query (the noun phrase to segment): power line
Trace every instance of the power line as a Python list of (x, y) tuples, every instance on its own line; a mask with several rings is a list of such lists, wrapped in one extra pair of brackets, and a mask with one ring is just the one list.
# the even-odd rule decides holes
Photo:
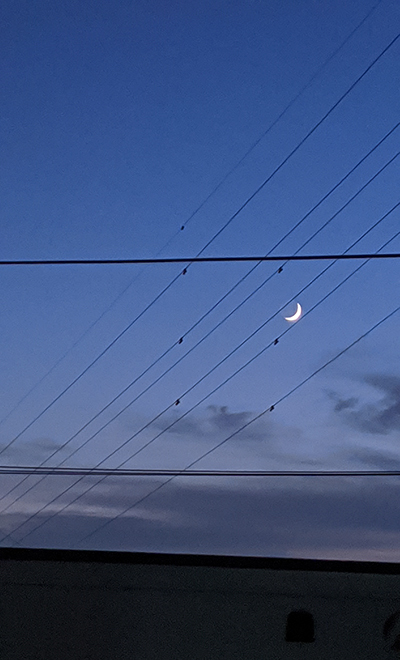
[[(129, 283), (113, 300), (73, 343), (55, 362), (45, 374), (39, 378), (30, 389), (26, 392), (0, 421), (1, 426), (18, 408), (28, 397), (64, 360), (81, 342), (101, 320), (124, 295), (137, 280), (145, 269), (143, 268)], [(156, 257), (163, 252), (180, 232), (178, 231), (171, 237), (157, 253)]]
[[(400, 32), (389, 43), (372, 61), (367, 67), (313, 127), (307, 133), (273, 171), (246, 200), (238, 209), (204, 246), (197, 254), (196, 258), (200, 256), (211, 244), (251, 202), (311, 136), (360, 82), (380, 59), (384, 56), (400, 37)], [(12, 442), (16, 440), (26, 431), (87, 373), (114, 345), (166, 292), (177, 280), (182, 275), (179, 272), (170, 282), (124, 329), (117, 335), (81, 373), (77, 376), (14, 438)], [(187, 269), (190, 265), (190, 261), (183, 272), (186, 273)]]
[[(205, 245), (195, 257), (199, 257), (209, 246), (247, 206), (283, 167), (289, 160), (314, 133), (373, 67), (388, 51), (396, 42), (400, 37), (399, 32), (380, 53), (372, 61), (363, 72), (348, 88), (323, 116), (271, 173), (246, 200), (239, 208)], [(170, 282), (111, 342), (61, 391), (39, 414), (35, 416), (13, 440), (8, 444), (6, 448), (10, 446), (37, 421), (68, 391), (91, 369), (141, 317), (152, 307), (177, 280), (183, 273), (179, 273)], [(187, 269), (191, 264), (189, 262), (183, 272), (186, 273)], [(5, 449), (4, 447), (0, 452), (0, 455)]]
[[(137, 455), (146, 448), (178, 422), (189, 414), (234, 377), (250, 364), (260, 357), (267, 350), (273, 346), (277, 345), (282, 337), (286, 335), (295, 326), (291, 325), (277, 337), (263, 348), (254, 356), (194, 405), (182, 415), (132, 454), (120, 467)], [(235, 353), (240, 348), (252, 338), (292, 301), (296, 299), (299, 295), (316, 281), (334, 265), (330, 264), (314, 278), (284, 305), (276, 312), (272, 315), (252, 333), (198, 380), (176, 400), (180, 402), (184, 397)], [(303, 318), (313, 311), (369, 262), (366, 260), (348, 275), (327, 294), (315, 304), (306, 312), (304, 313)], [(166, 412), (172, 408), (177, 403), (175, 402), (168, 406), (148, 423), (99, 463), (99, 465), (116, 453)], [(381, 250), (389, 243), (400, 235), (400, 230), (380, 248)], [(400, 202), (384, 216), (385, 217), (395, 209), (400, 206)], [(369, 230), (357, 240), (362, 240)]]
[[(178, 422), (189, 414), (200, 405), (208, 398), (255, 360), (267, 350), (277, 343), (277, 341), (289, 332), (295, 326), (289, 326), (278, 338), (268, 344), (260, 351), (221, 383), (176, 420), (170, 424), (153, 438), (136, 451), (127, 459), (120, 464), (117, 469), (120, 468), (142, 451)], [(305, 313), (303, 318), (312, 312), (330, 296), (335, 292), (368, 262), (367, 260), (353, 271), (321, 299), (309, 310)], [(96, 468), (107, 460), (135, 437), (168, 410), (172, 408), (174, 404), (172, 404), (155, 417), (148, 423), (104, 459), (97, 464)], [(65, 489), (42, 507), (14, 530), (13, 533), (26, 524), (46, 508), (78, 483), (83, 477), (82, 475), (76, 482)], [(52, 518), (60, 513), (91, 490), (107, 477), (102, 477), (100, 481), (90, 487), (83, 493), (78, 496), (44, 521), (38, 525), (25, 536), (27, 536), (50, 520)], [(251, 423), (260, 417), (268, 411), (272, 411), (275, 406), (290, 395), (286, 395), (248, 423)], [(34, 485), (1, 511), (2, 513), (12, 506), (16, 501), (22, 497), (34, 487)], [(400, 235), (400, 230), (390, 239), (379, 248), (384, 249), (390, 242)], [(315, 278), (311, 281), (314, 282), (321, 275), (327, 271), (333, 264), (331, 264), (326, 268)], [(182, 397), (206, 377), (209, 373), (194, 384)], [(362, 239), (376, 224), (365, 232), (356, 242)], [(247, 424), (222, 442), (222, 444), (228, 439), (247, 426)], [(321, 369), (313, 373), (305, 382), (318, 373)], [(349, 350), (345, 348), (337, 357)], [(289, 394), (293, 393), (299, 387), (295, 387)], [(210, 450), (210, 453), (220, 446), (219, 445)], [(189, 468), (200, 459), (197, 459), (194, 463), (190, 464)], [(381, 322), (372, 327), (375, 329)], [(326, 366), (332, 362), (330, 361), (323, 366)], [(365, 337), (371, 330), (361, 337)], [(173, 477), (170, 478), (164, 485), (170, 481)], [(348, 249), (352, 248), (354, 244), (352, 244)], [(1, 541), (5, 541), (6, 536)], [(396, 205), (400, 206), (400, 202)], [(211, 371), (215, 369), (214, 367)]]
[(200, 204), (191, 214), (181, 228), (184, 229), (189, 223), (222, 186), (225, 182), (239, 167), (250, 154), (275, 126), (287, 113), (297, 101), (319, 76), (326, 67), (351, 39), (383, 1), (379, 0), (343, 41), (322, 64), (305, 84), (267, 128), (255, 141), (236, 163), (224, 176), (219, 182)]
[[(400, 123), (397, 123), (338, 183), (309, 211), (285, 234), (285, 236), (272, 247), (265, 257), (268, 258), (272, 251), (320, 205), (365, 159), (390, 135), (396, 130)], [(327, 221), (306, 241), (302, 245), (295, 253), (292, 257), (296, 257), (298, 252), (306, 245), (343, 210), (373, 181), (399, 156), (400, 152), (398, 152), (388, 161)], [(88, 367), (43, 410), (16, 436), (6, 445), (0, 451), (0, 455), (4, 452), (50, 408), (93, 365), (108, 349), (107, 347)], [(97, 414), (74, 435), (70, 440), (74, 438), (92, 421), (124, 393), (159, 361), (164, 357), (176, 346), (175, 342), (169, 348), (136, 378), (116, 397)], [(233, 286), (227, 293), (186, 332), (184, 336), (186, 336), (214, 309), (252, 272), (256, 269), (261, 262), (258, 259), (258, 263)], [(114, 341), (113, 343), (141, 316), (139, 315)], [(263, 284), (267, 282), (273, 276), (269, 276)], [(50, 457), (56, 453), (60, 450), (56, 450)], [(285, 258), (277, 257), (281, 261)], [(340, 258), (347, 255), (339, 255)], [(144, 311), (150, 307), (148, 306)], [(150, 306), (155, 302), (153, 301)]]
[(0, 466), (0, 475), (15, 475), (28, 474), (34, 476), (38, 474), (44, 474), (48, 476), (95, 476), (118, 477), (161, 477), (165, 476), (184, 477), (294, 477), (316, 476), (320, 477), (337, 476), (400, 476), (400, 470), (282, 470), (202, 470), (156, 469), (124, 469), (74, 468), (39, 468), (35, 466)]
[(151, 264), (185, 263), (189, 262), (192, 264), (197, 263), (256, 262), (295, 261), (338, 260), (386, 259), (396, 259), (400, 258), (400, 253), (388, 253), (384, 254), (366, 253), (346, 255), (340, 254), (325, 254), (295, 255), (276, 255), (262, 256), (258, 255), (234, 256), (195, 257), (148, 258), (116, 259), (70, 260), (16, 261), (1, 261), (0, 266), (43, 265), (96, 265)]
[[(116, 414), (87, 439), (67, 457), (60, 464), (64, 463), (87, 444), (142, 396), (147, 392), (194, 350), (231, 316), (271, 279), (276, 273), (268, 277), (257, 287), (238, 305), (192, 347), (135, 397)], [(158, 358), (117, 395), (66, 441), (41, 463), (40, 468), (56, 454), (63, 449), (109, 407), (117, 400), (135, 383), (156, 363), (170, 351), (168, 349)], [(306, 245), (364, 190), (400, 153), (400, 152), (393, 157), (376, 173), (318, 229), (296, 250), (296, 254)], [(400, 204), (398, 203), (384, 215), (367, 230), (354, 242), (349, 247), (345, 252), (349, 251), (396, 209)], [(256, 332), (260, 330), (294, 299), (304, 291), (304, 289), (297, 294), (263, 324), (258, 328)], [(30, 477), (26, 476), (21, 482), (13, 487), (0, 498), (2, 500)], [(213, 368), (206, 376), (208, 375), (243, 345), (243, 341), (236, 349)], [(37, 483), (33, 485), (15, 500), (17, 501), (40, 483), (45, 477)], [(158, 417), (168, 410), (169, 406), (156, 417)], [(256, 333), (252, 333), (245, 341), (245, 343)], [(190, 330), (197, 326), (200, 321), (197, 321)], [(308, 288), (315, 280), (313, 280), (304, 288)], [(380, 248), (387, 247), (390, 241)], [(201, 320), (209, 313), (207, 312), (200, 320)], [(250, 272), (257, 268), (257, 264)], [(210, 309), (215, 309), (215, 305)], [(150, 424), (156, 420), (151, 420)], [(6, 507), (3, 512), (10, 507)], [(146, 426), (139, 431), (140, 433)], [(187, 394), (187, 391), (181, 398)], [(1, 451), (5, 451), (6, 447)], [(205, 378), (203, 377), (199, 382)]]
[[(337, 55), (381, 4), (382, 0), (377, 2), (341, 43), (321, 65), (306, 83), (285, 107), (275, 119), (219, 182), (200, 204), (183, 223), (178, 231), (176, 231), (159, 251), (158, 254), (165, 250), (205, 205), (210, 200), (226, 181), (239, 167), (247, 157), (285, 115), (295, 103), (319, 76), (330, 62)], [(52, 366), (25, 394), (5, 416), (0, 421), (0, 425), (4, 423), (15, 411), (19, 406), (58, 366), (85, 337), (122, 297), (134, 283), (140, 275), (140, 272), (88, 327), (69, 348)]]
[[(146, 393), (166, 375), (169, 373), (224, 323), (262, 288), (280, 271), (277, 271), (268, 277), (248, 295), (232, 310), (198, 341), (182, 356), (165, 370), (132, 400), (93, 434), (67, 457), (60, 463), (62, 464), (87, 444), (142, 396)], [(64, 448), (124, 394), (150, 369), (148, 368), (132, 381), (117, 395), (87, 422), (64, 443), (51, 454), (43, 463), (43, 464)], [(337, 216), (339, 212), (345, 208), (377, 175), (375, 175), (332, 216), (308, 239), (300, 246), (296, 252), (298, 252)], [(359, 242), (371, 231), (390, 215), (400, 205), (400, 201), (386, 213), (364, 233), (363, 233), (359, 239), (348, 248), (350, 250)], [(300, 294), (297, 294), (283, 307), (278, 310), (278, 313), (291, 302)], [(155, 365), (154, 361), (151, 366)]]
[[(348, 178), (363, 163), (400, 126), (399, 122), (390, 130), (315, 204), (270, 249), (262, 258), (268, 257), (280, 245)], [(29, 395), (58, 365), (88, 333), (107, 312), (123, 295), (137, 278), (134, 278), (131, 282), (111, 304), (91, 325), (46, 373), (17, 403), (0, 421), (1, 425), (9, 417)], [(254, 272), (262, 262), (260, 261), (243, 276), (184, 333), (178, 343), (182, 341), (248, 277)], [(134, 384), (169, 353), (176, 346), (176, 342), (174, 342), (108, 404), (75, 434), (71, 439), (75, 437)], [(382, 172), (399, 154), (398, 153), (390, 160), (360, 189), (317, 231), (293, 254), (296, 255), (304, 247), (343, 210), (352, 202), (354, 198)], [(265, 280), (262, 286), (270, 280), (273, 275)], [(0, 450), (0, 454), (7, 449), (9, 445)], [(49, 458), (53, 457), (56, 450)]]
[[(373, 61), (323, 117), (308, 133), (303, 139), (280, 164), (273, 172), (246, 201), (239, 209), (206, 245), (199, 254), (205, 250), (213, 239), (217, 237), (240, 212), (271, 179), (283, 166), (289, 159), (304, 143), (325, 120), (366, 74), (372, 67), (387, 51), (396, 42), (400, 35), (399, 33), (389, 44)], [(60, 394), (22, 431), (17, 437), (19, 437), (40, 417), (71, 387), (96, 363), (105, 353), (133, 324), (138, 318), (137, 316), (104, 350), (83, 372), (72, 381), (64, 391)], [(180, 276), (178, 275), (157, 297), (150, 305), (154, 304), (173, 283)], [(142, 316), (149, 306), (139, 315)], [(18, 438), (14, 438), (13, 442)]]
[[(263, 411), (215, 446), (203, 454), (197, 459), (189, 464), (182, 472), (192, 467), (231, 439), (267, 413), (273, 410), (280, 403), (303, 386), (323, 370), (343, 355), (363, 339), (373, 332), (377, 328), (388, 320), (393, 316), (400, 311), (400, 305), (378, 322), (371, 327), (368, 331), (359, 337), (345, 348), (317, 369), (309, 376), (299, 383), (296, 387), (291, 389), (289, 392)], [(113, 521), (126, 513), (165, 486), (179, 475), (174, 475), (157, 487), (115, 516), (96, 528), (80, 540), (79, 544), (91, 537), (95, 533), (103, 529)], [(21, 539), (26, 539), (29, 533)], [(397, 476), (396, 472), (393, 476)]]

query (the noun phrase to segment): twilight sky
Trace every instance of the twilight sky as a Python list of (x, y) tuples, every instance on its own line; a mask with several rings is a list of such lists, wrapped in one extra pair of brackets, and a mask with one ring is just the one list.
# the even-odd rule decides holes
[[(286, 0), (207, 0), (200, 2), (38, 0), (4, 0), (1, 9), (1, 130), (0, 259), (65, 259), (206, 256), (400, 251), (399, 171), (400, 45), (400, 9), (396, 0)], [(297, 386), (399, 307), (399, 263), (393, 260), (331, 262), (192, 264), (182, 276), (182, 265), (2, 267), (0, 464), (78, 467), (116, 467), (183, 470), (219, 443), (226, 442), (192, 467), (199, 469), (294, 470), (400, 470), (400, 412), (399, 311), (291, 394)], [(1, 475), (0, 480), (1, 545), (86, 548), (399, 560), (399, 477), (176, 478), (135, 506), (136, 502), (163, 484), (160, 478), (96, 477), (31, 477)], [(299, 301), (304, 317), (291, 326), (283, 319), (294, 312)], [(265, 181), (265, 185), (240, 213), (235, 213)], [(250, 421), (276, 403), (274, 410)]]

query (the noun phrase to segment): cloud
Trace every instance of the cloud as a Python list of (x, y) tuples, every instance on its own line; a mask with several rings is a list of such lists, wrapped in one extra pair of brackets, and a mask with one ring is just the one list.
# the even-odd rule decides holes
[[(400, 560), (400, 484), (390, 479), (307, 479), (291, 478), (265, 481), (196, 481), (176, 480), (112, 522), (81, 545), (79, 540), (154, 488), (160, 482), (148, 479), (131, 480), (128, 486), (125, 480), (117, 479), (102, 484), (61, 515), (57, 516), (23, 541), (23, 533), (45, 518), (42, 514), (15, 535), (27, 547), (72, 547), (157, 552), (177, 552), (265, 556), (277, 556), (395, 560)], [(18, 524), (21, 515), (6, 513), (1, 524), (10, 529)]]
[[(57, 450), (59, 453), (67, 451), (67, 449), (61, 449), (61, 445), (50, 438), (46, 437), (40, 437), (30, 440), (26, 440), (20, 444), (16, 443), (9, 448), (6, 455), (14, 462), (18, 463), (22, 463), (25, 465), (33, 463), (35, 464), (47, 457)], [(7, 441), (4, 446), (6, 446), (9, 441)]]
[(350, 408), (354, 408), (358, 402), (358, 398), (352, 397), (348, 399), (338, 399), (334, 409), (335, 412), (340, 412), (344, 410), (346, 410)]
[[(230, 412), (228, 406), (222, 406), (210, 405), (204, 411), (200, 411), (197, 415), (191, 415), (179, 420), (184, 411), (178, 412), (174, 412), (164, 419), (157, 422), (154, 426), (162, 430), (166, 428), (166, 434), (182, 437), (186, 439), (197, 440), (214, 438), (215, 440), (224, 438), (237, 430), (250, 421), (257, 414), (253, 411), (248, 411)], [(266, 416), (249, 425), (245, 430), (243, 434), (246, 439), (263, 440), (273, 437), (272, 427), (272, 423)], [(238, 434), (238, 438), (243, 437)], [(168, 427), (173, 424), (170, 429)]]
[(400, 377), (382, 374), (369, 375), (364, 377), (363, 382), (377, 391), (384, 394), (378, 401), (370, 403), (365, 403), (356, 407), (359, 400), (353, 397), (346, 399), (342, 399), (336, 395), (334, 395), (336, 402), (334, 411), (340, 414), (342, 418), (348, 425), (361, 431), (372, 434), (387, 434), (396, 430), (400, 430)]
[(345, 455), (345, 458), (353, 462), (360, 463), (364, 466), (377, 470), (400, 470), (400, 453), (389, 452), (382, 449), (377, 449), (365, 447), (359, 447), (348, 451)]

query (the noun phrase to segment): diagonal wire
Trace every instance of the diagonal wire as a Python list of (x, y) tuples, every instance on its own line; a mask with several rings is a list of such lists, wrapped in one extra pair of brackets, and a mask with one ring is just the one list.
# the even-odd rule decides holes
[[(272, 172), (245, 201), (239, 208), (202, 248), (196, 256), (200, 256), (209, 246), (249, 204), (284, 166), (289, 160), (314, 133), (357, 85), (397, 41), (400, 37), (399, 32), (380, 53), (372, 61), (323, 116), (308, 132)], [(0, 451), (0, 455), (8, 448), (32, 426), (37, 421), (67, 392), (111, 349), (114, 345), (164, 294), (190, 266), (190, 262), (184, 270), (175, 276), (170, 282), (117, 336), (99, 353), (97, 357), (93, 360), (44, 408)]]
[[(305, 84), (267, 128), (248, 149), (236, 163), (223, 177), (219, 182), (189, 216), (179, 230), (172, 235), (171, 237), (159, 251), (157, 256), (163, 252), (188, 225), (199, 212), (224, 184), (229, 177), (233, 174), (256, 147), (269, 133), (275, 126), (287, 113), (296, 102), (320, 75), (328, 65), (352, 38), (355, 34), (376, 10), (383, 0), (379, 0), (341, 43), (321, 65)], [(0, 421), (1, 426), (26, 399), (59, 365), (80, 343), (125, 294), (139, 277), (141, 273), (139, 273), (106, 308), (78, 338), (41, 378), (32, 386), (14, 406)]]
[[(265, 409), (223, 440), (187, 466), (181, 473), (186, 471), (234, 437), (260, 418), (267, 413), (271, 411), (281, 402), (303, 386), (324, 369), (330, 365), (386, 321), (400, 311), (400, 305), (390, 313), (373, 326), (365, 333), (358, 338), (344, 349), (302, 381), (274, 404)], [(109, 525), (109, 524), (140, 504), (169, 483), (179, 475), (172, 475), (169, 479), (158, 486), (118, 514), (97, 527), (79, 541), (78, 545)], [(23, 539), (29, 535), (28, 533)]]
[[(273, 346), (295, 326), (291, 325), (280, 336), (268, 344), (260, 351), (221, 383), (182, 415), (170, 424), (153, 438), (146, 443), (118, 466), (120, 468), (137, 455), (196, 408), (250, 364), (263, 354), (267, 350)], [(369, 262), (369, 258), (347, 276), (329, 292), (304, 314), (303, 318), (314, 311), (320, 305), (363, 267)], [(107, 477), (103, 477), (66, 505), (40, 523), (24, 536), (23, 539), (37, 529), (51, 520), (54, 516), (59, 514), (91, 490)], [(13, 533), (26, 524), (32, 519), (78, 483), (85, 477), (82, 477), (64, 490), (18, 526)], [(110, 457), (129, 442), (145, 428), (162, 415), (157, 415), (153, 420), (138, 432), (132, 436), (104, 459), (97, 464), (96, 468), (103, 464)], [(400, 230), (381, 246), (378, 251), (382, 250), (391, 242), (400, 235)], [(304, 288), (306, 288), (328, 270), (336, 262), (334, 262), (326, 268)], [(346, 249), (349, 250), (381, 221), (378, 221), (375, 225), (365, 232), (358, 240)], [(164, 412), (173, 407), (174, 403), (163, 411)], [(389, 213), (399, 206), (399, 202)], [(1, 540), (2, 543), (8, 536), (5, 536)], [(299, 294), (296, 294), (291, 300), (295, 299)], [(190, 389), (193, 389), (203, 378)], [(280, 399), (277, 403), (279, 403), (284, 399)], [(280, 309), (284, 309), (287, 304)]]
[[(137, 280), (145, 269), (144, 267), (118, 295), (88, 327), (76, 340), (56, 361), (52, 366), (18, 401), (0, 421), (1, 426), (19, 407), (30, 395), (34, 391), (38, 388), (41, 384), (64, 360), (83, 340), (101, 320), (116, 304), (132, 286)], [(175, 232), (175, 233), (156, 254), (156, 257), (160, 255), (169, 245), (179, 232)]]
[[(398, 129), (400, 122), (399, 122), (364, 155), (314, 206), (279, 240), (275, 244), (265, 255), (266, 258), (293, 233), (326, 199), (368, 158), (392, 133)], [(95, 415), (83, 426), (79, 430), (70, 440), (74, 439), (81, 432), (116, 401), (131, 387), (143, 377), (152, 368), (172, 351), (176, 346), (177, 342), (174, 342), (158, 357), (138, 376), (133, 380), (113, 399)], [(257, 269), (262, 262), (261, 260), (254, 266), (243, 276), (180, 337), (182, 341), (240, 285), (244, 281)], [(65, 446), (64, 444), (60, 449), (55, 450), (48, 458), (47, 461)], [(4, 421), (15, 409), (14, 409), (1, 421)], [(339, 212), (345, 208), (345, 206), (333, 216), (336, 217)], [(39, 382), (40, 382), (51, 372), (49, 371)], [(68, 354), (69, 350), (60, 360), (60, 361)], [(0, 453), (1, 454), (8, 447), (5, 447)], [(73, 345), (76, 346), (80, 339)], [(382, 170), (375, 175), (378, 176)], [(28, 393), (19, 403), (30, 393)], [(366, 185), (372, 181), (370, 180)]]
[[(164, 371), (133, 399), (68, 456), (59, 465), (63, 465), (66, 461), (95, 437), (161, 380), (166, 375), (170, 372), (220, 327), (249, 300), (271, 280), (280, 270), (280, 269), (269, 276), (248, 295), (232, 310), (186, 352)], [(391, 159), (365, 184), (332, 216), (320, 227), (296, 250), (295, 254), (297, 254), (312, 240), (370, 184), (378, 175), (400, 155), (399, 151), (395, 156)], [(80, 434), (84, 429), (127, 391), (132, 385), (138, 381), (142, 374), (139, 375), (115, 397), (71, 437), (51, 454), (43, 463), (43, 464), (49, 460)], [(374, 224), (361, 238), (362, 238), (379, 224), (398, 207), (398, 203)], [(206, 315), (206, 314), (188, 331), (190, 332)], [(251, 273), (259, 264), (250, 270)], [(0, 502), (8, 493), (0, 498)], [(336, 262), (339, 258), (332, 257)], [(351, 246), (352, 248), (358, 241)], [(281, 268), (288, 263), (287, 261)], [(214, 309), (216, 305), (211, 308)]]
[[(78, 545), (109, 525), (113, 521), (124, 515), (133, 508), (140, 504), (169, 483), (178, 476), (179, 476), (234, 437), (267, 413), (273, 410), (280, 403), (302, 387), (323, 370), (329, 366), (380, 326), (400, 311), (400, 305), (391, 312), (374, 325), (366, 332), (329, 360), (311, 374), (273, 404), (254, 417), (222, 441), (196, 459), (177, 475), (173, 475), (169, 479), (158, 486), (118, 514), (97, 527), (87, 535), (80, 539)], [(26, 538), (28, 534), (21, 539)]]
[(287, 113), (297, 101), (311, 86), (313, 82), (317, 79), (327, 66), (351, 39), (354, 35), (375, 11), (383, 0), (379, 0), (366, 15), (332, 53), (320, 66), (305, 84), (267, 128), (252, 144), (239, 160), (225, 175), (200, 204), (192, 213), (186, 221), (182, 228), (188, 225), (194, 217), (216, 193), (226, 181), (240, 166), (250, 154), (270, 132), (275, 126)]
[[(62, 465), (98, 435), (102, 431), (155, 385), (192, 352), (251, 298), (279, 271), (275, 271), (258, 286), (216, 325), (182, 356), (177, 360), (117, 413), (63, 460), (59, 465)], [(56, 454), (63, 449), (119, 398), (151, 368), (160, 358), (159, 358), (137, 377), (95, 415), (82, 427), (40, 464), (40, 468)], [(400, 155), (399, 151), (376, 173), (332, 216), (307, 239), (294, 253), (297, 254), (314, 238), (376, 178), (389, 165)], [(354, 243), (348, 248), (347, 252), (395, 210), (397, 205), (375, 223)], [(0, 502), (28, 479), (29, 474), (0, 498)], [(42, 482), (45, 476), (14, 500), (13, 504)], [(206, 312), (184, 336), (186, 336), (210, 312)], [(316, 208), (328, 196), (325, 195), (312, 210)], [(311, 210), (302, 218), (301, 222), (309, 215)], [(221, 300), (225, 298), (233, 289), (231, 289)], [(240, 283), (249, 273), (240, 279)], [(249, 271), (254, 271), (258, 264)], [(220, 301), (211, 308), (212, 311)], [(337, 188), (338, 183), (330, 192)], [(275, 250), (276, 244), (271, 250)], [(6, 511), (7, 507), (0, 512)]]

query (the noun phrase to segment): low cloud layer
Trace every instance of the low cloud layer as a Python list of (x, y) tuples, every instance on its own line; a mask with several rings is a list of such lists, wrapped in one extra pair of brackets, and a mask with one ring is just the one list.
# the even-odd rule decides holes
[[(225, 482), (191, 482), (180, 479), (161, 489), (119, 518), (114, 517), (158, 485), (154, 480), (114, 480), (103, 484), (24, 540), (22, 535), (44, 519), (43, 514), (15, 534), (15, 539), (28, 547), (52, 547), (216, 554), (363, 559), (400, 560), (400, 484), (392, 479), (309, 479), (284, 479)], [(3, 527), (11, 529), (24, 519), (21, 514), (9, 513), (3, 517)], [(80, 545), (80, 539), (113, 518), (112, 522)]]

